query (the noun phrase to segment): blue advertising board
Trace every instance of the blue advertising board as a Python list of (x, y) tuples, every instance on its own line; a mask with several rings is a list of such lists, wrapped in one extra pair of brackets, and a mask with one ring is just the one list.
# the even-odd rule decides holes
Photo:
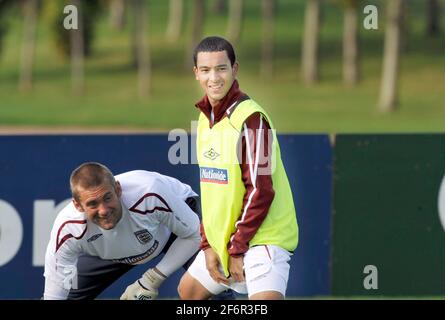
[[(167, 134), (114, 135), (28, 135), (0, 136), (0, 299), (41, 299), (44, 285), (43, 270), (44, 253), (55, 214), (70, 199), (69, 186), (69, 175), (74, 168), (85, 161), (96, 161), (105, 164), (116, 174), (135, 169), (154, 171), (177, 178), (199, 192), (199, 169), (190, 157), (190, 135), (186, 139), (187, 150), (185, 158), (181, 155), (182, 163), (171, 163), (172, 156), (178, 153), (177, 146), (180, 139), (169, 141)], [(287, 296), (299, 296), (327, 295), (330, 291), (329, 266), (332, 163), (332, 152), (327, 135), (279, 135), (283, 159), (293, 191), (300, 231), (300, 243), (292, 259)], [(136, 280), (148, 266), (142, 265), (134, 268), (102, 293), (99, 298), (117, 299), (128, 284)], [(176, 286), (184, 270), (179, 270), (168, 279), (160, 290), (160, 298), (177, 298)]]

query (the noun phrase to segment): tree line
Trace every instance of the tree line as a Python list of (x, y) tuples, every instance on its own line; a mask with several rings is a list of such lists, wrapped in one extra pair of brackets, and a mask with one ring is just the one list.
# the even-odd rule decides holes
[[(84, 60), (91, 54), (95, 25), (98, 15), (103, 12), (108, 12), (110, 25), (117, 29), (123, 29), (125, 25), (131, 23), (131, 40), (132, 64), (137, 71), (139, 96), (145, 96), (150, 93), (151, 81), (151, 66), (148, 22), (150, 18), (150, 0), (67, 0), (63, 1), (45, 0), (0, 0), (0, 53), (2, 46), (2, 39), (7, 31), (4, 17), (14, 7), (18, 7), (23, 23), (19, 88), (24, 91), (32, 90), (33, 70), (36, 41), (36, 30), (39, 19), (44, 19), (51, 25), (52, 35), (59, 52), (71, 60), (72, 91), (80, 96), (84, 91)], [(321, 16), (326, 2), (334, 3), (343, 9), (343, 82), (349, 86), (356, 86), (360, 80), (360, 59), (359, 32), (365, 0), (306, 0), (301, 51), (301, 74), (303, 82), (309, 86), (316, 85), (320, 80), (319, 72), (320, 60), (319, 51), (322, 22)], [(388, 112), (394, 111), (398, 103), (398, 79), (402, 37), (407, 0), (384, 1), (384, 12), (378, 12), (380, 18), (385, 17), (385, 33), (380, 93), (378, 106), (381, 111)], [(189, 70), (193, 48), (203, 36), (203, 28), (207, 12), (214, 14), (227, 14), (227, 28), (222, 35), (235, 44), (241, 42), (245, 8), (244, 0), (215, 0), (211, 2), (203, 0), (191, 0), (191, 32), (185, 52), (184, 65)], [(268, 78), (273, 75), (274, 45), (274, 29), (278, 0), (258, 0), (261, 14), (261, 48), (260, 75)], [(165, 31), (165, 38), (172, 43), (178, 41), (184, 32), (184, 0), (168, 0), (169, 11)], [(432, 37), (441, 34), (439, 0), (428, 0), (423, 2), (427, 9), (426, 26), (426, 35)], [(63, 22), (69, 11), (64, 13), (67, 5), (73, 5), (77, 10), (77, 29), (67, 30)]]

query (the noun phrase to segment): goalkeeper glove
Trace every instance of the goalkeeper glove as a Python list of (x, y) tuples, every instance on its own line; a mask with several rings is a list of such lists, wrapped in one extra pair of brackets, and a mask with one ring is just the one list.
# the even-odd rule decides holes
[(120, 298), (120, 300), (154, 300), (158, 295), (158, 288), (166, 278), (157, 272), (153, 269), (149, 269), (148, 271), (144, 273), (142, 277), (132, 284), (127, 287), (125, 291)]

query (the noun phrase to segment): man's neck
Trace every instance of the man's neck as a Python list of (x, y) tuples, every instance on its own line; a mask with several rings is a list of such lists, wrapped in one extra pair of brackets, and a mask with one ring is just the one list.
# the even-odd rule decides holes
[(239, 90), (238, 82), (235, 80), (231, 88), (227, 94), (223, 99), (216, 101), (215, 100), (211, 101), (208, 95), (195, 105), (206, 115), (210, 122), (210, 127), (217, 123), (225, 117), (225, 112), (231, 104), (245, 94)]

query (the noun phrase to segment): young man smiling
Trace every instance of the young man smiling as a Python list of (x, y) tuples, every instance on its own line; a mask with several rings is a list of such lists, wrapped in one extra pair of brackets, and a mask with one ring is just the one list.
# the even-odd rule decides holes
[(200, 42), (194, 52), (194, 75), (206, 95), (196, 105), (201, 112), (197, 130), (197, 156), (200, 169), (202, 218), (200, 252), (181, 280), (178, 290), (180, 297), (184, 299), (207, 299), (230, 287), (240, 293), (247, 293), (250, 299), (284, 299), (287, 285), (290, 257), (298, 242), (298, 228), (291, 189), (281, 159), (279, 145), (269, 116), (259, 105), (240, 90), (236, 76), (239, 68), (232, 45), (225, 39), (218, 37), (207, 37)]

